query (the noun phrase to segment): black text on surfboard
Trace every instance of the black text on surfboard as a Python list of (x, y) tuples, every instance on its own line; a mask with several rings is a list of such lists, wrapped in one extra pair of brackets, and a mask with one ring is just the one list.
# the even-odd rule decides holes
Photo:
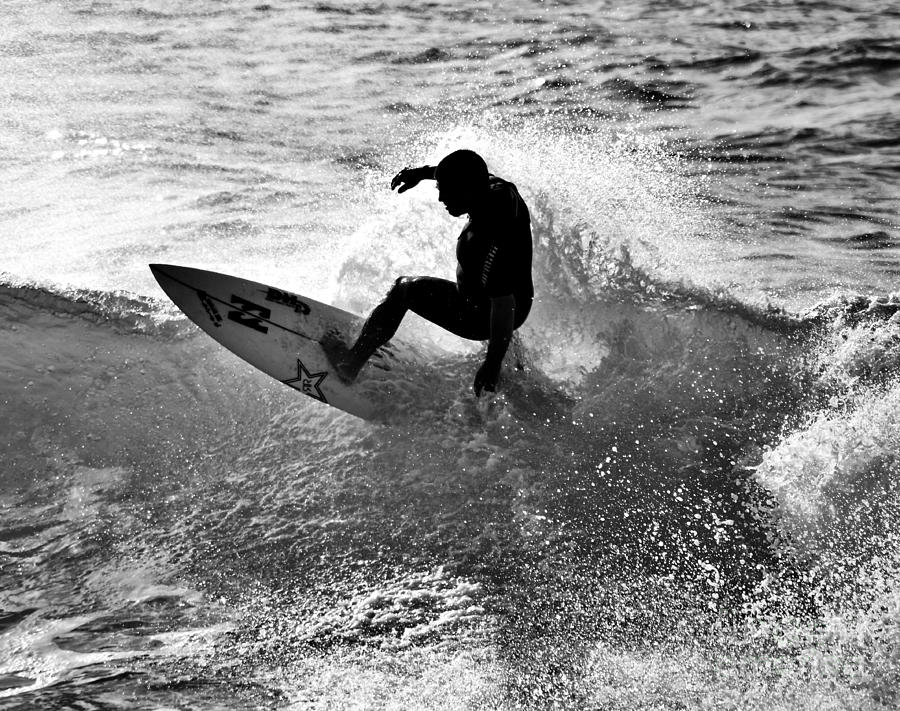
[(217, 309), (214, 302), (205, 291), (199, 290), (196, 292), (205, 310), (215, 327), (221, 327), (223, 319)]
[(372, 359), (372, 367), (359, 382), (349, 385), (344, 384), (327, 370), (327, 359), (320, 342), (323, 332), (329, 330), (347, 334), (358, 328), (358, 317), (338, 308), (286, 290), (224, 274), (177, 265), (155, 264), (150, 266), (162, 289), (186, 315), (222, 345), (257, 368), (306, 396), (364, 419), (381, 420), (385, 413), (399, 411), (407, 405), (393, 402), (394, 383), (406, 382), (409, 376), (403, 365), (413, 359), (398, 340), (384, 347)]
[(302, 315), (308, 315), (311, 311), (310, 306), (293, 294), (276, 289), (272, 287), (268, 287), (265, 298), (268, 301), (291, 307), (296, 312)]
[(242, 310), (232, 310), (228, 312), (227, 318), (230, 320), (263, 333), (268, 333), (268, 327), (264, 325), (261, 319), (269, 319), (271, 316), (271, 311), (267, 308), (255, 304), (237, 295), (232, 295), (231, 302)]

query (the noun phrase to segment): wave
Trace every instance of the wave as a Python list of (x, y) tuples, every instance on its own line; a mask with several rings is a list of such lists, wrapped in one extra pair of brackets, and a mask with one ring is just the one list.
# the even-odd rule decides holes
[(164, 339), (177, 339), (185, 337), (193, 330), (186, 326), (185, 319), (174, 317), (171, 309), (167, 309), (160, 300), (120, 291), (113, 292), (90, 290), (56, 290), (46, 287), (7, 279), (0, 282), (0, 311), (7, 327), (43, 315), (69, 318), (105, 325), (116, 332), (152, 335)]
[[(891, 481), (897, 466), (895, 404), (900, 351), (900, 299), (893, 295), (836, 297), (797, 315), (689, 281), (704, 250), (702, 207), (656, 148), (621, 139), (608, 157), (593, 145), (532, 135), (546, 190), (526, 184), (535, 221), (535, 282), (539, 297), (521, 335), (521, 370), (508, 369), (500, 395), (475, 402), (469, 385), (482, 353), (410, 318), (402, 336), (425, 344), (434, 374), (413, 387), (405, 417), (388, 427), (363, 422), (301, 397), (228, 353), (161, 301), (126, 293), (55, 290), (8, 281), (0, 286), (3, 331), (0, 430), (10, 460), (2, 476), (16, 515), (3, 522), (1, 555), (18, 558), (31, 577), (15, 579), (13, 587), (42, 586), (47, 604), (72, 605), (71, 579), (82, 581), (76, 604), (110, 610), (109, 619), (66, 631), (66, 645), (87, 644), (110, 633), (131, 608), (132, 584), (113, 574), (124, 561), (151, 569), (157, 585), (183, 583), (228, 606), (233, 629), (210, 644), (223, 668), (237, 657), (263, 665), (304, 648), (417, 647), (444, 640), (497, 639), (526, 696), (537, 688), (568, 688), (552, 671), (580, 665), (590, 640), (692, 643), (722, 621), (760, 626), (762, 619), (819, 619), (827, 611), (852, 617), (868, 604), (856, 591), (888, 569), (890, 537), (898, 528)], [(368, 311), (380, 286), (411, 270), (442, 273), (436, 237), (448, 228), (443, 217), (413, 202), (374, 216), (354, 238), (379, 247), (360, 249), (341, 269), (335, 302), (359, 314)], [(501, 157), (504, 140), (487, 139), (486, 154)], [(10, 611), (13, 637), (23, 624), (24, 608)], [(590, 170), (571, 165), (571, 153), (593, 159)]]
[(881, 75), (893, 72), (900, 64), (900, 46), (890, 39), (852, 38), (837, 43), (793, 48), (774, 55), (769, 55), (760, 67), (754, 70), (750, 76), (757, 79), (760, 87), (776, 87), (788, 85), (796, 87), (826, 87), (847, 88), (857, 85), (861, 79), (870, 76), (877, 78)]
[(730, 47), (728, 53), (706, 58), (673, 62), (670, 66), (674, 68), (713, 71), (718, 71), (756, 62), (763, 56), (762, 52), (744, 47)]
[(861, 250), (871, 250), (894, 249), (900, 246), (900, 241), (884, 230), (876, 230), (876, 231), (860, 233), (847, 236), (833, 241), (837, 241), (844, 244), (852, 249)]
[[(517, 152), (534, 154), (524, 164), (512, 163), (511, 174), (540, 173), (529, 191), (535, 226), (535, 282), (539, 297), (522, 334), (529, 368), (485, 417), (474, 417), (457, 402), (451, 419), (428, 423), (452, 431), (438, 451), (424, 431), (406, 427), (394, 465), (408, 457), (416, 461), (408, 486), (434, 485), (449, 473), (475, 497), (453, 506), (449, 520), (420, 502), (412, 517), (422, 524), (392, 550), (426, 538), (436, 559), (462, 561), (459, 569), (501, 592), (506, 615), (499, 634), (518, 665), (531, 671), (533, 655), (553, 654), (534, 639), (668, 640), (686, 633), (671, 622), (690, 608), (698, 637), (715, 615), (741, 619), (759, 632), (764, 620), (816, 620), (829, 613), (862, 620), (879, 606), (857, 593), (882, 573), (892, 580), (889, 565), (874, 562), (900, 525), (890, 496), (881, 496), (886, 474), (896, 468), (896, 422), (881, 415), (874, 435), (883, 443), (840, 478), (853, 483), (858, 506), (877, 517), (881, 526), (862, 528), (825, 516), (808, 525), (837, 527), (844, 538), (859, 537), (854, 551), (868, 551), (869, 569), (841, 567), (813, 535), (799, 537), (791, 503), (806, 498), (803, 470), (829, 465), (815, 451), (854, 437), (842, 428), (802, 449), (810, 458), (798, 469), (798, 458), (772, 454), (792, 449), (788, 440), (820, 417), (864, 422), (870, 409), (889, 413), (890, 405), (877, 405), (897, 380), (899, 298), (891, 295), (836, 297), (796, 314), (687, 281), (703, 252), (703, 211), (672, 175), (678, 172), (649, 146), (603, 144), (613, 157), (594, 154), (591, 144), (541, 135), (549, 149), (521, 133), (515, 137)], [(396, 236), (384, 253), (362, 255), (345, 263), (339, 297), (360, 311), (373, 302), (365, 285), (385, 275), (440, 269), (422, 259), (438, 251), (427, 235), (448, 229), (413, 202), (406, 212), (396, 211), (371, 228), (375, 234)], [(474, 133), (464, 141), (505, 167), (511, 163), (505, 138)], [(865, 651), (882, 660), (889, 644), (879, 637)], [(879, 667), (871, 669), (876, 687), (891, 676)], [(558, 659), (561, 669), (577, 663), (575, 651)], [(687, 269), (679, 260), (684, 253), (693, 260)], [(774, 639), (776, 623), (761, 638)]]
[(451, 54), (442, 48), (432, 47), (428, 49), (414, 54), (400, 56), (392, 59), (392, 63), (397, 64), (427, 64), (437, 62), (443, 62), (452, 58)]
[(601, 86), (613, 95), (622, 99), (647, 105), (654, 108), (683, 109), (692, 106), (695, 87), (687, 82), (672, 80), (659, 80), (647, 82), (637, 82), (621, 77), (604, 80)]
[[(794, 619), (830, 611), (858, 622), (889, 598), (865, 602), (858, 591), (889, 570), (891, 536), (896, 535), (897, 369), (900, 364), (900, 299), (843, 296), (796, 315), (763, 308), (681, 284), (665, 287), (621, 259), (604, 286), (582, 274), (589, 291), (557, 283), (523, 334), (526, 371), (510, 374), (503, 394), (477, 404), (467, 390), (479, 355), (444, 350), (435, 365), (442, 374), (407, 419), (390, 427), (374, 426), (302, 398), (241, 362), (155, 300), (123, 293), (67, 292), (5, 283), (0, 293), (4, 332), (1, 429), (9, 459), (2, 478), (13, 515), (4, 520), (0, 555), (16, 557), (30, 577), (11, 581), (14, 588), (41, 585), (47, 604), (73, 604), (72, 579), (79, 580), (78, 606), (110, 610), (103, 619), (66, 623), (65, 648), (89, 649), (136, 615), (151, 615), (133, 604), (134, 582), (117, 569), (135, 558), (154, 572), (149, 586), (190, 587), (231, 606), (231, 626), (205, 642), (226, 667), (238, 652), (251, 663), (297, 654), (297, 648), (414, 647), (444, 640), (500, 639), (511, 664), (536, 676), (521, 678), (522, 694), (560, 682), (539, 659), (551, 652), (564, 669), (578, 663), (580, 645), (556, 645), (553, 639), (670, 640), (702, 635), (715, 619), (773, 620), (773, 609)], [(16, 608), (9, 619), (13, 638), (41, 620), (42, 612)], [(182, 622), (185, 593), (154, 609)], [(25, 665), (15, 685), (39, 678)], [(887, 648), (876, 640), (868, 650), (881, 660)], [(69, 667), (36, 683), (70, 678)], [(444, 395), (442, 408), (425, 407), (437, 395)], [(874, 686), (889, 677), (872, 667)]]

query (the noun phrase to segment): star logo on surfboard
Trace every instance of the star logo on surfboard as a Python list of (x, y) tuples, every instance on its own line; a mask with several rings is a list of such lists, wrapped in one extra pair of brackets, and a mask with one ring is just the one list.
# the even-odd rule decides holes
[(327, 376), (329, 372), (310, 373), (299, 358), (297, 360), (297, 377), (288, 379), (281, 381), (286, 384), (313, 398), (327, 404), (327, 400), (324, 395), (320, 387)]

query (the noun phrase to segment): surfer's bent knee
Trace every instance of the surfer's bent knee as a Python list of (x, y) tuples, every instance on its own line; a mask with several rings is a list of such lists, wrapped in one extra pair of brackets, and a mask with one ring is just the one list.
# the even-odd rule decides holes
[(409, 299), (408, 288), (410, 284), (414, 279), (413, 277), (403, 276), (399, 276), (395, 281), (385, 297), (385, 301), (394, 304), (407, 306)]

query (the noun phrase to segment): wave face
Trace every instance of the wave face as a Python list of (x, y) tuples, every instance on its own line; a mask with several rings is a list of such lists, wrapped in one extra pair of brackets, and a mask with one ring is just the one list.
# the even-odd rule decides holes
[[(135, 688), (167, 689), (174, 665), (210, 692), (238, 663), (248, 680), (240, 693), (248, 705), (274, 690), (286, 699), (314, 684), (302, 671), (322, 656), (345, 672), (362, 650), (412, 654), (463, 687), (458, 703), (546, 696), (557, 700), (594, 698), (598, 664), (632, 648), (683, 651), (698, 643), (708, 651), (746, 644), (740, 663), (770, 648), (816, 653), (834, 665), (864, 653), (853, 689), (863, 697), (888, 698), (891, 689), (896, 569), (900, 301), (836, 298), (800, 316), (756, 308), (685, 287), (678, 293), (630, 275), (602, 297), (558, 283), (558, 295), (543, 300), (521, 335), (523, 371), (507, 370), (503, 395), (477, 404), (467, 392), (479, 355), (442, 351), (434, 365), (445, 374), (395, 426), (374, 426), (307, 400), (253, 370), (154, 301), (135, 297), (7, 285), (0, 290), (5, 339), (2, 389), (5, 515), (1, 535), (10, 600), (4, 621), (17, 669), (3, 679), (6, 694), (51, 704), (83, 683), (124, 697)], [(559, 253), (544, 234), (545, 258), (567, 274), (578, 272), (572, 251)], [(382, 671), (371, 682), (383, 690), (397, 681)], [(803, 671), (793, 660), (779, 667), (788, 676)], [(437, 686), (415, 687), (427, 699)], [(803, 692), (820, 693), (813, 679)]]

